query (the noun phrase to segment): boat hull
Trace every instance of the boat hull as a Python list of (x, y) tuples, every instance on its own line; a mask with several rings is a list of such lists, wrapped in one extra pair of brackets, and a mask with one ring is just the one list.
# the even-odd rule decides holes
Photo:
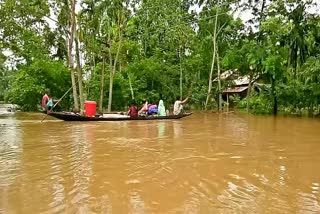
[(143, 120), (169, 120), (180, 119), (184, 117), (190, 116), (193, 113), (187, 113), (179, 115), (159, 116), (152, 117), (154, 116), (146, 117), (139, 117), (135, 118), (125, 117), (114, 117), (116, 118), (108, 117), (89, 117), (72, 114), (70, 114), (59, 112), (53, 112), (48, 115), (56, 118), (59, 119), (66, 121), (124, 121)]

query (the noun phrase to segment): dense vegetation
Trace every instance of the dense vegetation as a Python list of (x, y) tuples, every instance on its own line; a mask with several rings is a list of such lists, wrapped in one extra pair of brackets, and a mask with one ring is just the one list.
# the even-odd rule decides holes
[[(235, 106), (257, 112), (270, 113), (279, 111), (291, 113), (299, 113), (306, 111), (312, 114), (319, 112), (320, 98), (320, 16), (313, 13), (315, 8), (320, 6), (315, 0), (280, 0), (271, 2), (267, 0), (214, 0), (210, 1), (198, 0), (39, 0), (0, 0), (0, 78), (0, 99), (21, 105), (24, 110), (35, 110), (40, 103), (41, 97), (46, 88), (50, 89), (52, 95), (58, 98), (74, 84), (73, 92), (63, 101), (64, 108), (83, 109), (83, 100), (94, 100), (98, 102), (99, 110), (124, 110), (133, 98), (139, 102), (146, 100), (157, 102), (161, 94), (168, 108), (177, 96), (184, 97), (192, 94), (189, 104), (194, 108), (205, 109), (220, 109), (225, 106), (221, 93), (227, 85), (219, 76), (224, 71), (238, 69), (242, 75), (248, 75), (252, 78), (258, 75), (261, 82), (271, 86), (259, 93), (249, 89), (246, 97), (240, 101), (239, 97), (231, 97)], [(253, 16), (245, 23), (239, 18), (235, 19), (234, 12), (245, 11)]]

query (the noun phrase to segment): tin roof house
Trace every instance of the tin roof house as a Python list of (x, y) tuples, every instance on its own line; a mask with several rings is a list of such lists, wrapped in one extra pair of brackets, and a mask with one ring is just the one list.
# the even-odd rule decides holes
[[(225, 101), (229, 102), (229, 96), (235, 95), (239, 95), (241, 99), (247, 96), (248, 88), (249, 88), (250, 76), (248, 75), (241, 75), (239, 71), (237, 70), (226, 70), (228, 71), (223, 72), (220, 77), (223, 84), (225, 86), (223, 91), (222, 92), (222, 96)], [(264, 85), (265, 84), (257, 83), (257, 82), (259, 78), (259, 75), (255, 75), (251, 80), (252, 90), (261, 91)], [(218, 79), (216, 78), (212, 81), (216, 82)]]

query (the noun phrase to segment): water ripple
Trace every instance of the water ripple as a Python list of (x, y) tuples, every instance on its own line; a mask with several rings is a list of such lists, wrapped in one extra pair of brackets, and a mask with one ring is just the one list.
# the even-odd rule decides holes
[[(233, 114), (200, 114), (178, 121), (142, 121), (93, 123), (80, 123), (53, 121), (40, 122), (42, 115), (29, 114), (0, 120), (0, 213), (320, 213), (319, 201), (320, 189), (320, 174), (316, 169), (320, 168), (319, 139), (320, 122), (312, 120)], [(289, 125), (293, 130), (288, 131)]]

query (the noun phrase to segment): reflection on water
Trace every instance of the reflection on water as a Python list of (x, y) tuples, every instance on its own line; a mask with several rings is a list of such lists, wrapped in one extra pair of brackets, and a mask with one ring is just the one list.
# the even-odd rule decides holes
[(21, 165), (21, 155), (23, 151), (22, 147), (21, 136), (20, 138), (21, 133), (19, 121), (13, 120), (9, 118), (0, 118), (0, 213), (7, 210), (3, 208), (9, 206), (9, 202), (7, 199), (9, 195), (10, 187), (18, 178)]
[(0, 187), (4, 187), (11, 184), (15, 179), (17, 174), (20, 167), (22, 149), (21, 140), (21, 133), (19, 121), (8, 119), (4, 119), (0, 118), (0, 169), (5, 172), (0, 174)]
[(162, 121), (158, 122), (158, 138), (161, 138), (165, 136), (166, 127), (166, 123)]
[(255, 116), (231, 113), (227, 114), (208, 114), (198, 113), (182, 120), (168, 121), (142, 121), (86, 123), (74, 123), (49, 119), (41, 123), (42, 116), (35, 114), (21, 114), (16, 117), (0, 118), (0, 213), (135, 213), (320, 213), (320, 207), (320, 161), (320, 120), (313, 119)]
[(182, 137), (183, 132), (182, 123), (181, 121), (173, 121), (173, 128), (174, 138), (177, 138)]

